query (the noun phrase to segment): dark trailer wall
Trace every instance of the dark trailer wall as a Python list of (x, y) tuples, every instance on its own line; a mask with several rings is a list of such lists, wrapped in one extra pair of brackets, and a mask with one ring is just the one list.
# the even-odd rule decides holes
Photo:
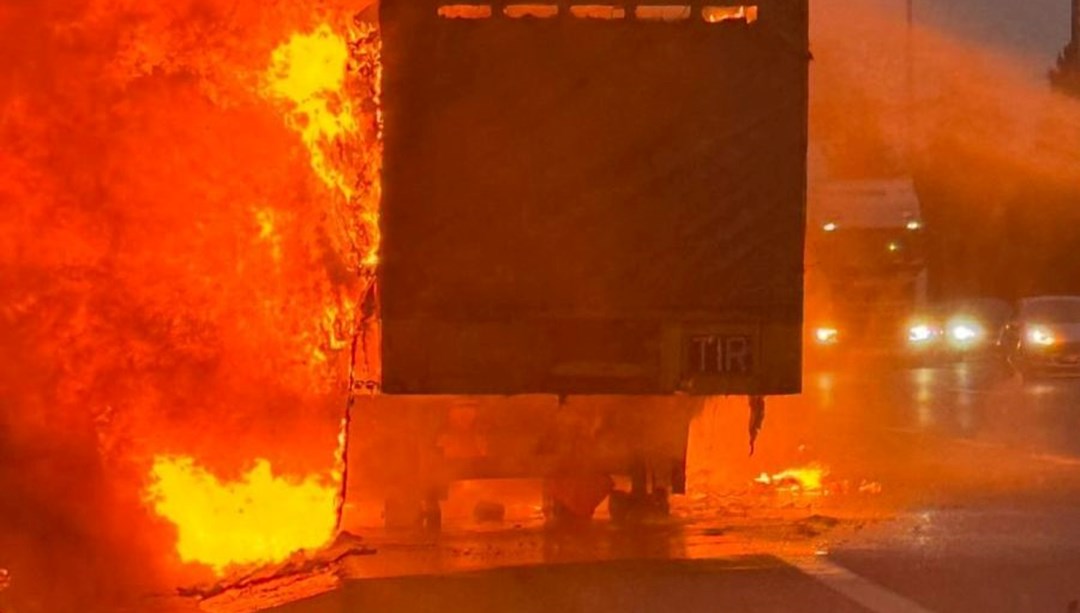
[(563, 2), (554, 18), (510, 18), (501, 4), (472, 7), (474, 16), (490, 7), (490, 16), (472, 19), (440, 17), (441, 3), (428, 0), (383, 0), (385, 158), (380, 281), (383, 324), (383, 387), (390, 394), (558, 394), (791, 393), (799, 391), (807, 118), (808, 23), (806, 0), (758, 0), (756, 18), (707, 23), (701, 3), (685, 7), (687, 18), (672, 22), (648, 21), (632, 6), (617, 20), (580, 18)]

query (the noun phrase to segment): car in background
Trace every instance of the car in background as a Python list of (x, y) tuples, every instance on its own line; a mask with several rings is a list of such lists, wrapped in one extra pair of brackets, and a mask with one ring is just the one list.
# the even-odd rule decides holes
[(991, 358), (995, 356), (1001, 334), (1010, 320), (1012, 309), (1008, 302), (994, 298), (973, 298), (955, 300), (932, 304), (910, 319), (903, 333), (907, 356), (924, 361), (955, 361)]
[(1020, 300), (1015, 318), (1006, 326), (1002, 334), (1000, 344), (1011, 366), (1027, 381), (1058, 376), (1080, 376), (1080, 296), (1042, 296)]

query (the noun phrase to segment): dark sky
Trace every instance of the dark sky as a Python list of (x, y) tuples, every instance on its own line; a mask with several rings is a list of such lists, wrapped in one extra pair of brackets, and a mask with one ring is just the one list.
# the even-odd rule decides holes
[[(917, 18), (921, 23), (931, 25), (965, 38), (1006, 51), (1013, 51), (1025, 56), (1024, 61), (1041, 71), (1048, 67), (1069, 38), (1070, 0), (914, 0)], [(902, 18), (904, 0), (867, 0), (896, 9)]]

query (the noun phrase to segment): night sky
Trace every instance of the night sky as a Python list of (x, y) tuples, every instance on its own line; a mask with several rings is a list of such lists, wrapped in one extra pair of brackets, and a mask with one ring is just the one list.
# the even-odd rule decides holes
[[(1006, 51), (1014, 51), (1042, 73), (1069, 39), (1070, 0), (915, 0), (916, 16), (921, 23), (932, 25), (964, 38), (976, 41)], [(896, 8), (899, 14), (903, 13), (903, 0), (867, 0), (875, 3)]]

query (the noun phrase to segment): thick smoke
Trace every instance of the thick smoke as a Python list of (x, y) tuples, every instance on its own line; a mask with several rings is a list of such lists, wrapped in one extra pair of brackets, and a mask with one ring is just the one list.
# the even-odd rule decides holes
[[(909, 175), (915, 178), (931, 237), (932, 291), (942, 298), (978, 294), (1016, 298), (1031, 293), (1080, 292), (1080, 275), (1070, 254), (1078, 240), (1080, 189), (1080, 102), (1052, 90), (1046, 77), (1066, 39), (1042, 46), (1056, 49), (1040, 57), (1032, 46), (1015, 42), (1006, 23), (995, 26), (997, 35), (981, 41), (945, 33), (919, 19), (909, 35), (899, 3), (861, 3), (825, 1), (814, 3), (812, 136), (827, 179), (874, 178)], [(1024, 32), (1040, 11), (1014, 11), (1015, 32)], [(917, 16), (940, 20), (940, 13), (964, 3), (952, 2), (921, 9)], [(998, 10), (988, 6), (971, 12)]]
[[(811, 127), (811, 186), (832, 180), (914, 177), (931, 239), (932, 291), (941, 298), (988, 295), (1010, 298), (1041, 292), (1080, 292), (1080, 272), (1074, 253), (1080, 235), (1080, 102), (1053, 90), (1046, 76), (1068, 36), (1068, 24), (1057, 24), (1058, 39), (1046, 40), (1048, 0), (1027, 3), (951, 0), (932, 3), (916, 0), (918, 18), (909, 38), (903, 2), (888, 0), (817, 0), (812, 2)], [(887, 413), (891, 401), (876, 395), (881, 366), (863, 362), (842, 365), (839, 374), (811, 374), (804, 386), (820, 392), (808, 399), (769, 399), (768, 417), (753, 459), (745, 455), (745, 399), (713, 399), (692, 435), (689, 470), (692, 489), (744, 487), (746, 479), (769, 467), (796, 466), (822, 459), (841, 474), (866, 476), (860, 458), (877, 458), (896, 475), (876, 474), (889, 490), (914, 470), (914, 451), (900, 446), (886, 450), (872, 447), (879, 440), (864, 432), (865, 423), (845, 424), (843, 431), (823, 431), (821, 414), (835, 404), (854, 404), (853, 413), (876, 417)], [(873, 392), (863, 395), (832, 396), (844, 377), (862, 377)], [(956, 32), (941, 25), (988, 14), (991, 9), (1003, 16), (984, 31), (970, 21)], [(1059, 0), (1058, 16), (1068, 15), (1068, 1)], [(1007, 11), (994, 5), (1012, 7), (1012, 21), (1004, 18)], [(807, 411), (807, 401), (824, 404)]]

